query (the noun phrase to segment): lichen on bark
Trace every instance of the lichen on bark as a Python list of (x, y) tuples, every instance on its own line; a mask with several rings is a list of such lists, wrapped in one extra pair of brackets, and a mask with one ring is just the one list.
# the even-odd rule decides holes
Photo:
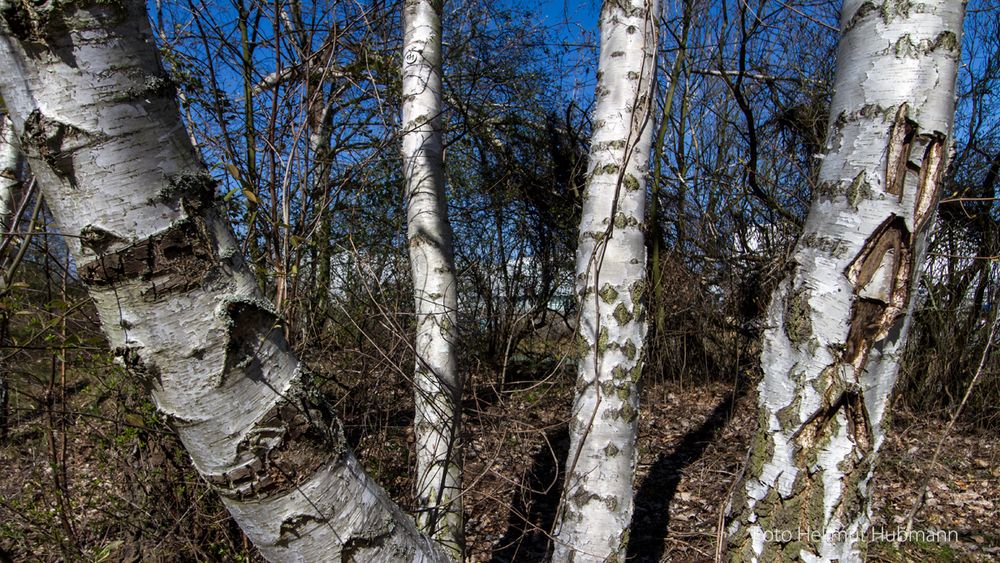
[(641, 0), (605, 1), (601, 14), (601, 49), (586, 188), (584, 192), (576, 270), (577, 292), (581, 305), (580, 326), (581, 353), (570, 430), (570, 446), (566, 464), (566, 480), (556, 525), (553, 561), (607, 561), (624, 560), (632, 509), (632, 482), (636, 460), (635, 435), (638, 416), (638, 382), (642, 367), (646, 317), (644, 310), (645, 246), (643, 242), (643, 223), (651, 141), (651, 107), (655, 45), (656, 2)]
[(190, 143), (164, 77), (142, 2), (30, 2), (6, 0), (0, 12), (0, 91), (59, 230), (68, 234), (67, 244), (99, 312), (104, 333), (127, 370), (149, 388), (158, 411), (174, 428), (200, 474), (222, 493), (222, 501), (263, 556), (273, 560), (329, 560), (351, 550), (351, 538), (377, 539), (360, 551), (367, 560), (447, 560), (364, 472), (320, 399), (307, 388), (308, 378), (263, 299), (222, 214), (215, 211), (215, 186)]
[[(769, 310), (762, 355), (764, 373), (758, 400), (762, 421), (753, 440), (747, 471), (733, 496), (726, 527), (731, 559), (742, 561), (861, 561), (862, 537), (869, 523), (868, 495), (878, 449), (884, 438), (890, 399), (913, 300), (915, 274), (946, 161), (945, 149), (953, 118), (954, 87), (965, 4), (948, 0), (867, 2), (845, 1), (841, 16), (841, 41), (828, 142), (820, 167), (813, 205), (791, 258), (796, 267), (781, 285)], [(768, 526), (789, 527), (796, 523), (816, 534), (798, 543), (770, 544), (763, 539)]]

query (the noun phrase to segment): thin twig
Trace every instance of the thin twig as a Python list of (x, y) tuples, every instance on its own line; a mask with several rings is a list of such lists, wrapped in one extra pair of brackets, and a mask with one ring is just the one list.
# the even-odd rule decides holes
[(951, 432), (955, 424), (972, 393), (973, 389), (983, 373), (996, 333), (1000, 319), (1000, 315), (995, 315), (977, 369), (966, 390), (961, 402), (955, 411), (937, 444), (933, 455), (928, 467), (916, 500), (908, 515), (906, 525), (906, 538), (911, 533), (913, 521), (923, 504), (933, 469), (937, 463), (944, 442)]

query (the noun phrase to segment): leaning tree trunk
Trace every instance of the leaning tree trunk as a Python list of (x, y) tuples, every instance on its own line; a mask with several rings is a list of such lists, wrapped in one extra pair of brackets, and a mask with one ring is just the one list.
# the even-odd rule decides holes
[(869, 525), (871, 481), (877, 452), (884, 439), (889, 401), (909, 323), (918, 269), (946, 165), (954, 106), (954, 90), (964, 11), (962, 0), (927, 0), (915, 3), (846, 1), (841, 18), (842, 34), (828, 140), (812, 208), (793, 256), (793, 268), (772, 297), (762, 359), (764, 378), (759, 388), (759, 422), (744, 475), (732, 498), (727, 533), (732, 561), (860, 561), (863, 537)]
[(446, 560), (367, 475), (346, 445), (338, 422), (308, 385), (309, 377), (288, 347), (269, 304), (263, 300), (222, 214), (216, 209), (217, 187), (196, 155), (182, 126), (172, 84), (160, 66), (142, 1), (34, 3), (21, 0), (0, 0), (0, 87), (29, 162), (99, 312), (111, 346), (133, 375), (150, 388), (157, 408), (177, 432), (200, 474), (220, 495), (237, 522), (266, 558), (273, 560)]
[(442, 0), (407, 0), (404, 5), (404, 33), (402, 79), (402, 152), (407, 204), (407, 231), (414, 288), (416, 319), (414, 391), (415, 395), (415, 444), (417, 461), (416, 490), (418, 502), (417, 525), (456, 556), (461, 556), (463, 548), (463, 510), (461, 500), (461, 461), (459, 444), (460, 404), (462, 382), (456, 367), (455, 350), (457, 318), (457, 290), (453, 262), (452, 235), (445, 202), (441, 123), (442, 91), (441, 68), (441, 22)]
[(638, 385), (647, 328), (644, 307), (646, 256), (643, 234), (647, 183), (652, 136), (651, 111), (653, 97), (658, 13), (656, 0), (607, 0), (600, 14), (601, 44), (592, 135), (577, 254), (577, 287), (581, 308), (579, 328), (581, 355), (578, 365), (577, 390), (570, 422), (570, 445), (566, 468), (566, 482), (559, 510), (553, 560), (558, 561), (624, 561), (633, 506), (632, 484), (636, 460), (636, 437), (638, 413)]

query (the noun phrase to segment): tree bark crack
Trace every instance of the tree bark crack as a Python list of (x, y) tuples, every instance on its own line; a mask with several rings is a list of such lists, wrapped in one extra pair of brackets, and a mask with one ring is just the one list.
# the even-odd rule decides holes
[(81, 234), (84, 245), (98, 254), (97, 258), (82, 265), (79, 270), (81, 279), (90, 286), (96, 288), (113, 287), (127, 282), (140, 281), (150, 282), (150, 286), (143, 292), (144, 296), (155, 298), (163, 294), (188, 291), (201, 285), (209, 273), (219, 265), (219, 259), (205, 221), (199, 217), (181, 221), (162, 232), (109, 253), (107, 248), (121, 241), (120, 237), (97, 227), (85, 228)]

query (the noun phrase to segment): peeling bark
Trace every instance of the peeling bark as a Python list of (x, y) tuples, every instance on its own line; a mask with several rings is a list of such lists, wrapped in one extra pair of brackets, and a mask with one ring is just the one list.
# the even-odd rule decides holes
[(455, 556), (461, 558), (464, 542), (461, 490), (460, 409), (462, 380), (457, 368), (455, 348), (457, 337), (457, 286), (455, 277), (451, 227), (448, 222), (445, 194), (440, 112), (442, 107), (441, 46), (441, 0), (406, 0), (404, 7), (402, 134), (402, 157), (406, 188), (408, 243), (414, 289), (416, 319), (414, 388), (416, 413), (414, 427), (417, 464), (416, 490), (419, 507), (417, 525)]
[(570, 445), (566, 468), (566, 482), (555, 531), (553, 561), (624, 561), (633, 506), (632, 482), (636, 463), (636, 435), (638, 415), (638, 386), (647, 327), (645, 305), (646, 252), (643, 232), (647, 180), (652, 140), (651, 107), (653, 96), (658, 15), (657, 2), (641, 0), (605, 1), (600, 18), (601, 47), (587, 184), (584, 191), (576, 270), (581, 312), (579, 330), (581, 357), (578, 364), (577, 387), (570, 423)]
[(965, 4), (955, 0), (874, 3), (851, 0), (844, 4), (841, 20), (843, 30), (827, 148), (819, 174), (820, 186), (793, 258), (794, 269), (772, 296), (761, 361), (765, 374), (759, 389), (760, 426), (754, 438), (745, 472), (731, 500), (727, 523), (729, 555), (731, 561), (860, 561), (870, 517), (869, 495), (876, 456), (885, 436), (886, 414), (908, 325), (916, 276), (946, 161), (945, 149), (954, 114), (954, 89)]
[(155, 404), (176, 431), (200, 474), (212, 485), (245, 533), (269, 560), (447, 561), (362, 469), (345, 444), (337, 421), (309, 386), (307, 376), (286, 343), (278, 320), (262, 297), (228, 226), (214, 205), (215, 185), (199, 160), (182, 125), (172, 89), (159, 87), (162, 73), (142, 2), (70, 2), (37, 4), (16, 0), (0, 0), (0, 89), (34, 173), (92, 296), (111, 345), (129, 371), (150, 388)]

